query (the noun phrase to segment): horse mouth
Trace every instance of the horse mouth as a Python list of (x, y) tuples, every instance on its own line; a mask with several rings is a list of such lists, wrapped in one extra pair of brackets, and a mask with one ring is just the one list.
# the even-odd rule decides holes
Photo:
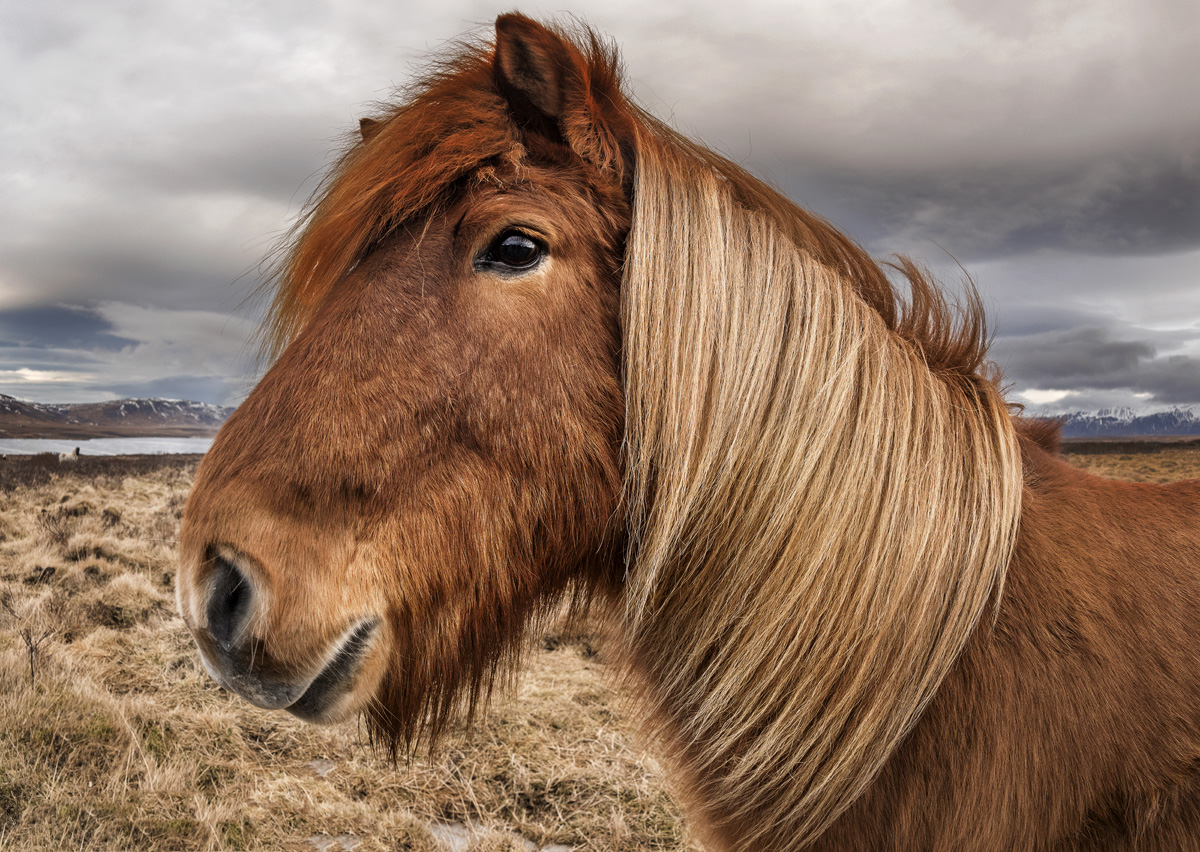
[(345, 700), (354, 690), (354, 686), (366, 660), (379, 624), (378, 620), (369, 620), (360, 623), (344, 638), (331, 659), (309, 684), (300, 697), (284, 709), (301, 719), (312, 722), (333, 721), (342, 715), (339, 711)]
[(218, 684), (263, 709), (287, 711), (308, 722), (336, 722), (348, 716), (353, 711), (353, 698), (380, 632), (378, 619), (363, 619), (349, 630), (337, 641), (322, 668), (311, 678), (282, 678), (260, 668), (256, 671), (248, 652), (232, 652), (212, 642), (199, 641), (201, 660), (207, 672)]

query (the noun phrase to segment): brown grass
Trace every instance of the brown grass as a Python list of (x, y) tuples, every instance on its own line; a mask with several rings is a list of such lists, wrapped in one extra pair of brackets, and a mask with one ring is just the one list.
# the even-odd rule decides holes
[[(219, 689), (204, 673), (173, 604), (177, 523), (195, 468), (195, 456), (82, 460), (68, 470), (46, 461), (0, 461), (0, 741), (0, 850), (356, 849), (425, 852), (446, 848), (434, 836), (472, 826), (471, 852), (504, 852), (559, 844), (582, 850), (694, 850), (652, 758), (644, 754), (607, 684), (595, 637), (554, 626), (536, 649), (514, 693), (498, 701), (472, 731), (457, 736), (436, 756), (396, 767), (375, 752), (355, 724), (318, 729), (282, 713), (261, 711)], [(1105, 448), (1066, 446), (1068, 461), (1102, 475), (1145, 482), (1200, 477), (1200, 446), (1140, 445)], [(43, 636), (31, 673), (27, 636)]]
[(1063, 445), (1063, 456), (1072, 464), (1099, 476), (1130, 481), (1162, 483), (1189, 479), (1200, 478), (1200, 441), (1167, 442), (1151, 441), (1069, 442)]

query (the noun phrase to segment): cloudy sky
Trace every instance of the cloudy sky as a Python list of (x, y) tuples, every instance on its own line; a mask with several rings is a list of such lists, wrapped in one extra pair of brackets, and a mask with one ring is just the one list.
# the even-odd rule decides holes
[[(1051, 410), (1126, 405), (1149, 410), (1200, 401), (1200, 4), (1193, 0), (756, 0), (648, 3), (643, 0), (583, 0), (568, 7), (522, 5), (534, 17), (575, 13), (620, 43), (634, 94), (648, 107), (767, 178), (881, 255), (903, 250), (953, 282), (968, 270), (991, 310), (995, 355), (1018, 394)], [(258, 264), (294, 219), (343, 135), (449, 39), (486, 25), (509, 6), (469, 0), (386, 2), (115, 0), (108, 2), (14, 0), (0, 7), (0, 320), (0, 392), (40, 401), (83, 401), (125, 396), (165, 396), (235, 404), (253, 385)]]

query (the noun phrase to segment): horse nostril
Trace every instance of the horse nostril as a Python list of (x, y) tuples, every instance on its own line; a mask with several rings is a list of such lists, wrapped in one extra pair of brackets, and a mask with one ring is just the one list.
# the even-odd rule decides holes
[(207, 608), (208, 631), (217, 645), (226, 650), (231, 650), (250, 612), (253, 595), (249, 580), (235, 565), (220, 555), (214, 555), (211, 560), (214, 566), (211, 592)]

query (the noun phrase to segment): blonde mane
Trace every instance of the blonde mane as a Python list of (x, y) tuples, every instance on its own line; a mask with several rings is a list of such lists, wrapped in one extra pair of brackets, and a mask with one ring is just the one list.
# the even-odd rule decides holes
[(900, 262), (912, 292), (907, 309), (899, 305), (882, 271), (852, 244), (728, 162), (640, 115), (634, 212), (623, 283), (626, 494), (630, 538), (624, 627), (632, 671), (653, 698), (650, 717), (714, 834), (738, 849), (753, 849), (765, 837), (791, 836), (796, 850), (818, 836), (862, 793), (920, 715), (1003, 585), (1020, 515), (1021, 466), (1013, 422), (996, 385), (985, 373), (982, 312), (972, 300), (961, 322), (915, 266)]

